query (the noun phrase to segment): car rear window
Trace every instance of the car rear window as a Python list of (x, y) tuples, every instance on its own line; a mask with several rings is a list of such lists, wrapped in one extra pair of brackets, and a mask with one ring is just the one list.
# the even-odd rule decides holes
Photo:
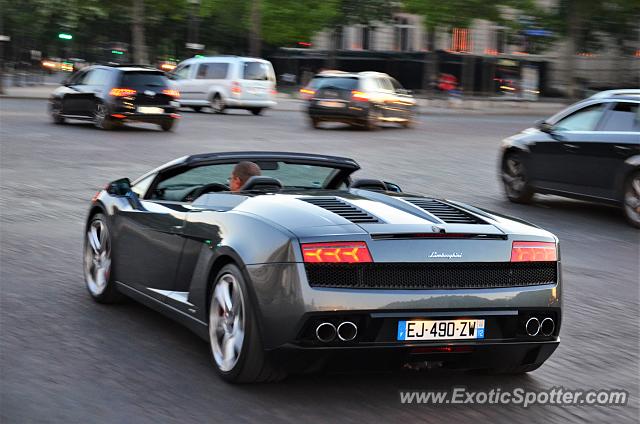
[(168, 85), (168, 81), (162, 72), (136, 71), (129, 71), (122, 74), (121, 85), (127, 88), (142, 89), (154, 87), (155, 88), (166, 88)]
[(252, 80), (265, 81), (273, 79), (270, 64), (263, 62), (252, 61), (248, 61), (243, 63), (243, 80)]
[(318, 90), (324, 88), (328, 88), (348, 90), (353, 90), (358, 88), (358, 84), (359, 80), (357, 77), (316, 77), (310, 82), (309, 86), (313, 89)]

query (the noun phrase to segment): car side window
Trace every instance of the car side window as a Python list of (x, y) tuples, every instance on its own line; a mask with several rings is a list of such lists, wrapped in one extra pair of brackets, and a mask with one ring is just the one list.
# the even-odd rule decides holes
[(212, 183), (227, 184), (227, 180), (235, 164), (215, 164), (217, 165), (202, 166), (191, 168), (182, 173), (165, 178), (161, 176), (159, 181), (147, 196), (152, 200), (179, 201), (184, 201), (185, 197), (195, 189)]
[(155, 173), (154, 175), (149, 176), (138, 182), (134, 185), (132, 187), (132, 191), (138, 195), (138, 197), (143, 198), (146, 192), (153, 181), (155, 177)]
[(603, 110), (603, 105), (599, 103), (594, 105), (587, 106), (561, 119), (554, 126), (555, 131), (594, 131), (597, 124), (602, 116)]
[(639, 104), (631, 102), (617, 102), (607, 113), (601, 126), (599, 131), (624, 132), (640, 132), (640, 125)]
[(199, 79), (225, 79), (228, 73), (229, 63), (205, 63), (199, 65), (196, 78)]
[(392, 86), (394, 91), (396, 92), (400, 91), (404, 91), (404, 89), (400, 83), (395, 79), (393, 78), (389, 78), (389, 80)]
[(103, 69), (95, 69), (88, 73), (88, 77), (84, 79), (84, 84), (89, 85), (101, 86), (105, 84), (108, 76), (109, 72)]
[(86, 71), (80, 71), (73, 76), (69, 81), (70, 86), (71, 85), (83, 85), (91, 73), (91, 69)]
[(173, 75), (178, 79), (185, 79), (189, 77), (190, 69), (190, 65), (184, 65), (184, 66), (177, 69), (176, 70)]
[(384, 90), (393, 91), (393, 87), (390, 81), (386, 78), (385, 78), (379, 77), (381, 78), (376, 78), (377, 82), (379, 87)]

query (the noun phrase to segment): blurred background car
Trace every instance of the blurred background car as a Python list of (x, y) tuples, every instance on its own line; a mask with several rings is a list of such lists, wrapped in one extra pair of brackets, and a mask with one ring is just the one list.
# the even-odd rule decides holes
[(63, 81), (63, 85), (53, 92), (49, 101), (49, 110), (55, 124), (62, 124), (68, 119), (75, 119), (93, 121), (96, 127), (107, 130), (130, 121), (145, 122), (159, 125), (165, 131), (171, 130), (179, 116), (176, 112), (177, 102), (173, 101), (179, 97), (179, 92), (170, 86), (172, 85), (161, 70), (137, 66), (112, 67), (106, 66), (91, 66), (77, 72)]
[(613, 92), (604, 92), (570, 106), (544, 121), (538, 122), (535, 128), (530, 128), (503, 141), (503, 152), (501, 162), (501, 174), (507, 196), (510, 201), (524, 203), (531, 201), (535, 193), (552, 194), (587, 200), (592, 200), (621, 206), (630, 224), (640, 228), (640, 95), (633, 95), (633, 90), (620, 90)]
[(275, 74), (271, 63), (266, 60), (253, 58), (230, 56), (215, 56), (194, 58), (186, 60), (179, 64), (169, 76), (175, 83), (182, 95), (180, 99), (180, 105), (190, 107), (196, 111), (200, 111), (204, 107), (211, 107), (215, 113), (222, 113), (227, 109), (245, 109), (256, 115), (261, 114), (264, 109), (274, 107), (276, 90)]
[(302, 98), (308, 100), (308, 113), (313, 127), (318, 128), (321, 121), (341, 122), (374, 130), (383, 122), (394, 122), (406, 127), (411, 125), (415, 110), (416, 103), (410, 91), (403, 88), (399, 82), (385, 73), (373, 72), (348, 73), (339, 71), (325, 71), (316, 75), (300, 92)]

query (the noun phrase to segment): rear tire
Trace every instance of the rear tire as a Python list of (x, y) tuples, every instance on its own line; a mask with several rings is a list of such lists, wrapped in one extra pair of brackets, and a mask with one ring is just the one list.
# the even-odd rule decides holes
[(213, 98), (211, 102), (211, 108), (215, 114), (221, 114), (225, 113), (225, 108), (226, 108), (223, 100), (219, 94), (216, 94)]
[(209, 311), (209, 325), (210, 349), (214, 365), (221, 378), (231, 383), (268, 382), (280, 381), (287, 376), (283, 370), (274, 367), (263, 348), (257, 323), (257, 317), (248, 292), (248, 287), (240, 270), (235, 264), (228, 264), (222, 268), (216, 277), (211, 293)]
[(113, 275), (112, 257), (110, 232), (106, 217), (101, 212), (93, 216), (88, 224), (85, 236), (83, 261), (83, 265), (85, 280), (85, 284), (91, 296), (96, 302), (108, 304), (120, 301), (123, 297), (118, 291), (114, 281), (112, 277)]
[(375, 131), (380, 129), (379, 125), (380, 113), (380, 112), (376, 110), (373, 106), (371, 106), (367, 115), (366, 121), (365, 124), (365, 128), (370, 131)]
[(628, 177), (625, 183), (624, 190), (623, 210), (626, 218), (629, 224), (636, 228), (640, 228), (640, 171), (635, 171)]
[(252, 108), (254, 109), (250, 109), (250, 111), (254, 116), (258, 116), (262, 114), (263, 112), (263, 108)]
[(524, 162), (524, 156), (520, 153), (511, 152), (506, 154), (503, 160), (501, 173), (504, 186), (505, 194), (510, 201), (516, 203), (530, 203), (535, 193), (529, 182), (526, 168)]
[(321, 128), (320, 127), (320, 120), (317, 118), (310, 118), (310, 123), (312, 127), (312, 128), (317, 129)]
[(174, 120), (165, 120), (167, 121), (163, 121), (160, 125), (161, 129), (166, 132), (170, 131), (174, 128), (175, 122)]
[(114, 125), (113, 121), (111, 119), (108, 114), (108, 110), (106, 106), (102, 103), (97, 103), (94, 112), (94, 125), (98, 128), (104, 130), (109, 130), (113, 129)]

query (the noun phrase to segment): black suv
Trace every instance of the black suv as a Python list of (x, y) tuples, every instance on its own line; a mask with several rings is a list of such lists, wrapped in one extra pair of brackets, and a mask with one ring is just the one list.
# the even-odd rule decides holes
[(63, 85), (55, 90), (49, 100), (49, 110), (54, 123), (61, 124), (67, 119), (92, 120), (96, 127), (107, 130), (128, 121), (134, 121), (158, 124), (165, 131), (171, 130), (176, 120), (181, 116), (175, 112), (179, 104), (175, 101), (179, 96), (179, 92), (171, 87), (171, 83), (160, 70), (136, 66), (117, 67), (103, 66), (90, 66), (75, 73), (63, 82)]
[(309, 101), (308, 110), (312, 126), (318, 128), (319, 123), (323, 121), (342, 122), (375, 130), (381, 122), (392, 122), (399, 123), (406, 127), (410, 126), (414, 116), (416, 103), (409, 91), (404, 89), (395, 79), (386, 74), (377, 72), (369, 72), (349, 73), (337, 71), (326, 71), (316, 75), (307, 86), (301, 89), (300, 93), (303, 98)]

